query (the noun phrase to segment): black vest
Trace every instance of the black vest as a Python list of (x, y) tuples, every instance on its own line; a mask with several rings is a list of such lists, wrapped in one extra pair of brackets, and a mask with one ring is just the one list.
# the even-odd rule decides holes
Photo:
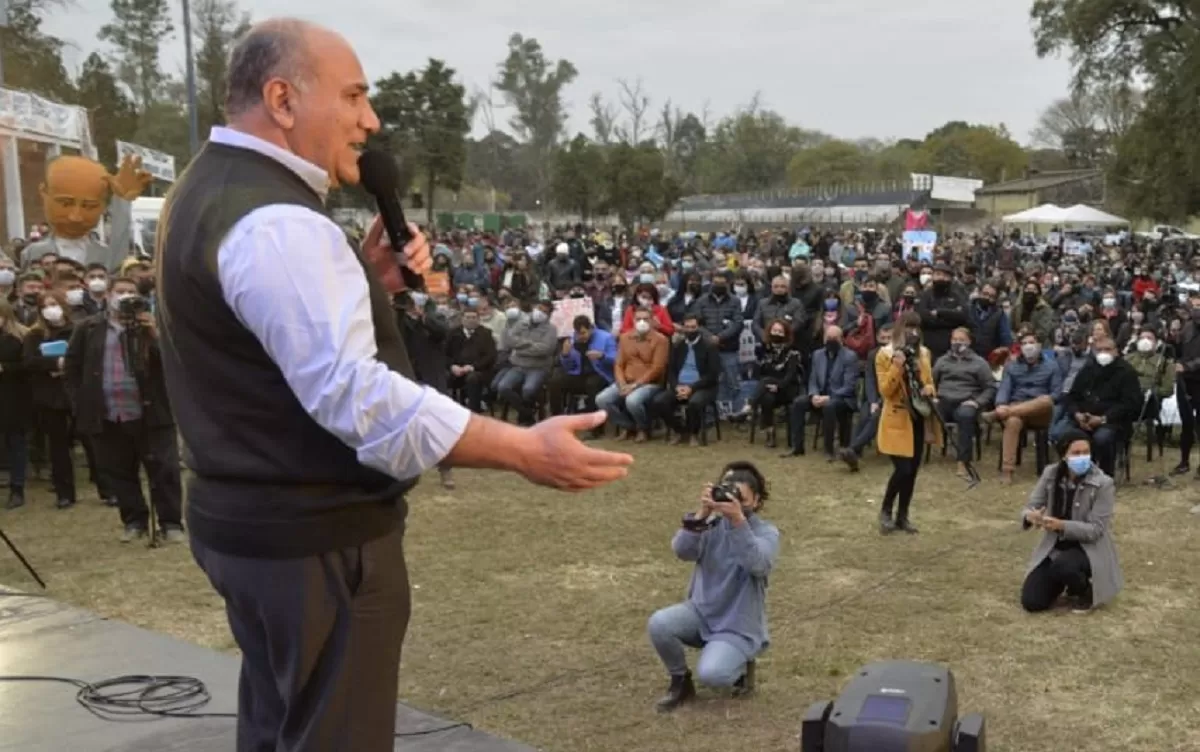
[[(266, 558), (306, 556), (356, 546), (391, 532), (404, 516), (403, 494), (413, 485), (359, 464), (355, 452), (309, 417), (254, 334), (245, 328), (225, 302), (217, 271), (217, 249), (237, 222), (256, 209), (273, 204), (296, 204), (326, 215), (322, 199), (296, 174), (277, 160), (250, 150), (208, 143), (190, 164), (168, 196), (158, 234), (158, 308), (163, 366), (168, 392), (185, 445), (185, 462), (195, 475), (189, 480), (187, 518), (191, 534), (209, 548), (235, 555)], [(373, 271), (364, 262), (380, 361), (411, 379), (413, 372), (388, 295)]]

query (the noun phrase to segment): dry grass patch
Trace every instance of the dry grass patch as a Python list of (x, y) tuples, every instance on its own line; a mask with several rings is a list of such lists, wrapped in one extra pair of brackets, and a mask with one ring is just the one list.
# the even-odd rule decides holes
[[(890, 463), (871, 457), (857, 476), (815, 457), (787, 461), (727, 430), (724, 442), (699, 451), (644, 444), (630, 480), (580, 497), (555, 495), (505, 475), (459, 472), (453, 494), (427, 482), (412, 500), (408, 545), (415, 608), (401, 671), (401, 695), (414, 705), (473, 722), (484, 729), (552, 750), (795, 750), (799, 716), (812, 700), (834, 697), (855, 667), (880, 658), (946, 661), (958, 676), (961, 708), (986, 712), (993, 746), (1001, 750), (1076, 749), (1084, 739), (1088, 752), (1158, 752), (1200, 749), (1200, 730), (1190, 723), (1200, 679), (1195, 573), (1200, 565), (1191, 483), (1169, 492), (1126, 486), (1118, 492), (1117, 543), (1129, 586), (1114, 605), (1095, 614), (1028, 616), (1018, 608), (1020, 576), (1035, 539), (1014, 522), (1033, 480), (1031, 467), (1023, 468), (1013, 489), (993, 481), (995, 446), (982, 461), (985, 485), (967, 494), (948, 462), (936, 458), (919, 480), (913, 518), (923, 534), (882, 539), (873, 526)], [(758, 696), (738, 703), (713, 695), (669, 718), (651, 710), (666, 681), (645, 636), (645, 620), (653, 610), (683, 598), (690, 569), (670, 556), (669, 541), (681, 513), (694, 505), (698, 488), (726, 461), (743, 457), (757, 460), (773, 484), (766, 515), (782, 530), (781, 557), (768, 591), (773, 645), (760, 663)], [(119, 546), (116, 512), (89, 500), (68, 513), (51, 510), (48, 494), (33, 494), (30, 508), (0, 515), (0, 522), (46, 577), (56, 598), (221, 650), (233, 650), (220, 604), (186, 550)], [(0, 582), (25, 587), (28, 581), (8, 552), (0, 551)]]

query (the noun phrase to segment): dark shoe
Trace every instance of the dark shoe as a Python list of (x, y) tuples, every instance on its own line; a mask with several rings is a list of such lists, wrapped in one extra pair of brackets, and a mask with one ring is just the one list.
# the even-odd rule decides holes
[(831, 463), (835, 462), (836, 458), (834, 454), (830, 452), (826, 452), (824, 456), (827, 463)]
[(1181, 463), (1171, 470), (1169, 474), (1171, 476), (1179, 476), (1188, 474), (1190, 471), (1190, 466), (1187, 464), (1183, 464)]
[(844, 448), (839, 452), (839, 457), (849, 468), (851, 472), (858, 472), (860, 459), (858, 455), (853, 449), (848, 448)]
[(883, 535), (889, 535), (897, 530), (897, 526), (895, 522), (892, 518), (891, 513), (883, 510), (880, 514), (879, 519), (880, 533)]
[(911, 522), (906, 519), (904, 520), (897, 521), (896, 528), (908, 534), (913, 535), (919, 533), (919, 529), (912, 525)]
[(775, 429), (768, 429), (765, 440), (765, 447), (768, 449), (773, 449), (777, 447)]
[(671, 712), (684, 703), (694, 698), (696, 694), (691, 673), (688, 672), (681, 676), (672, 675), (670, 685), (666, 694), (656, 702), (656, 710), (661, 713)]
[(805, 455), (805, 446), (799, 446), (793, 448), (786, 452), (780, 455), (781, 458), (796, 457)]
[(6, 505), (6, 509), (11, 510), (17, 509), (25, 505), (25, 501), (23, 489), (14, 489), (10, 492), (10, 496)]
[(61, 510), (68, 509), (72, 507), (76, 504), (75, 500), (64, 498), (59, 498), (56, 503), (56, 507)]
[(748, 661), (745, 672), (741, 678), (733, 685), (732, 696), (736, 698), (744, 697), (754, 692), (755, 686), (755, 661)]
[(101, 500), (104, 506), (112, 508), (116, 508), (119, 504), (118, 500), (114, 497), (102, 498)]

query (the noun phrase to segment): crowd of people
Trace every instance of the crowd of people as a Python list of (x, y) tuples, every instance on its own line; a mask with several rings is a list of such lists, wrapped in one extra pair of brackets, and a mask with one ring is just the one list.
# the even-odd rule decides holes
[[(701, 446), (721, 423), (794, 457), (807, 455), (808, 424), (824, 460), (857, 471), (872, 444), (894, 464), (878, 515), (881, 534), (918, 533), (911, 510), (919, 472), (930, 448), (949, 441), (956, 473), (972, 486), (986, 481), (977, 467), (984, 433), (999, 432), (999, 483), (1012, 484), (1026, 443), (1037, 448), (1040, 471), (1020, 521), (1043, 532), (1029, 564), (1020, 603), (1032, 613), (1064, 602), (1081, 611), (1108, 603), (1124, 585), (1111, 532), (1117, 478), (1141, 433), (1156, 442), (1169, 427), (1159, 420), (1163, 402), (1175, 397), (1182, 426), (1176, 476), (1189, 474), (1200, 389), (1200, 262), (1187, 248), (1127, 245), (1075, 256), (994, 234), (950, 237), (925, 258), (885, 233), (763, 232), (612, 236), (578, 227), (561, 229), (541, 244), (518, 234), (447, 233), (435, 245), (435, 269), (451, 280), (446, 294), (402, 293), (398, 299), (403, 331), (415, 347), (434, 347), (444, 359), (423, 376), (473, 409), (511, 414), (522, 424), (576, 409), (603, 409), (616, 440), (643, 444), (661, 430), (672, 445)], [(750, 463), (734, 463), (704, 490), (699, 512), (687, 516), (672, 545), (678, 558), (697, 563), (688, 601), (653, 614), (650, 637), (672, 678), (659, 709), (670, 710), (695, 695), (682, 646), (701, 647), (700, 681), (745, 692), (753, 683), (754, 657), (767, 645), (764, 586), (778, 549), (778, 532), (757, 514), (767, 497), (766, 478)]]
[[(49, 483), (58, 510), (74, 508), (79, 499), (74, 458), (75, 445), (83, 446), (91, 482), (103, 503), (118, 510), (121, 525), (120, 540), (128, 543), (152, 533), (169, 544), (185, 542), (179, 452), (175, 423), (163, 381), (154, 316), (154, 269), (145, 259), (129, 258), (113, 273), (103, 263), (85, 263), (43, 248), (35, 255), (36, 244), (18, 245), (13, 255), (0, 254), (0, 427), (9, 479), (8, 511), (26, 506), (28, 474), (39, 480), (49, 469)], [(153, 530), (141, 480), (143, 467), (147, 476), (151, 505), (159, 523)]]

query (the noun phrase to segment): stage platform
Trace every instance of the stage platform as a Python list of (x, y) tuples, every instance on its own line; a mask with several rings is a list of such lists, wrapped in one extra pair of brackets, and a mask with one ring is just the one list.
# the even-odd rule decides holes
[[(118, 622), (45, 598), (6, 594), (0, 586), (0, 675), (37, 675), (66, 677), (92, 682), (133, 674), (190, 676), (204, 681), (213, 699), (201, 712), (236, 712), (237, 658)], [(61, 683), (0, 682), (0, 750), (27, 752), (233, 752), (235, 720), (231, 718), (197, 719), (101, 720), (75, 702), (76, 688)], [(464, 727), (424, 735), (397, 738), (394, 749), (409, 752), (534, 752), (531, 748)], [(455, 723), (400, 704), (397, 708), (397, 732), (418, 732)]]

